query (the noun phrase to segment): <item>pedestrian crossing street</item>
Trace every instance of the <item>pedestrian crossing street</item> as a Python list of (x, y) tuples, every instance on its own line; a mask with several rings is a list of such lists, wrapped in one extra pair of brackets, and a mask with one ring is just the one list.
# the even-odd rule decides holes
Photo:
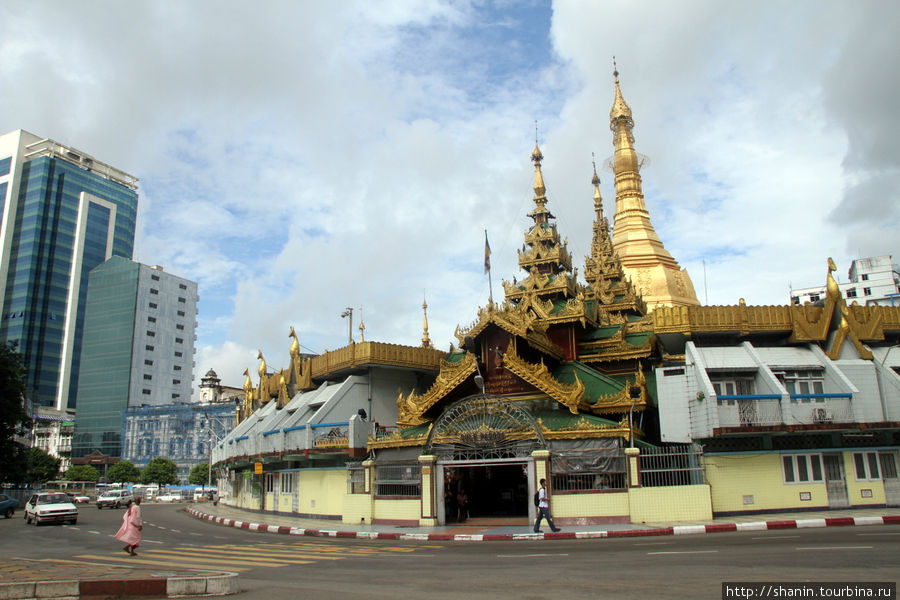
[(196, 546), (185, 545), (168, 548), (138, 548), (138, 556), (129, 556), (121, 550), (116, 541), (118, 553), (74, 555), (73, 559), (118, 566), (164, 567), (186, 569), (204, 569), (240, 572), (259, 567), (278, 567), (313, 564), (317, 562), (401, 554), (414, 552), (417, 548), (411, 545), (399, 546), (369, 546), (358, 543), (346, 544), (335, 544), (312, 541), (299, 541), (292, 543), (229, 544)]

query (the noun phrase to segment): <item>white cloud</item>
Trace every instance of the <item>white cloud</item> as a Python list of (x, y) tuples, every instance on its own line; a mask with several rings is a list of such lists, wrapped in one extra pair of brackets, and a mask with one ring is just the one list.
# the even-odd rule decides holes
[[(592, 212), (591, 152), (601, 164), (612, 152), (608, 113), (613, 97), (612, 56), (617, 54), (623, 92), (634, 112), (636, 148), (652, 160), (641, 175), (653, 223), (669, 251), (691, 272), (698, 295), (712, 303), (787, 303), (789, 286), (822, 283), (828, 255), (844, 274), (852, 257), (896, 253), (898, 226), (897, 62), (898, 13), (874, 2), (719, 3), (557, 2), (550, 10), (540, 1), (478, 2), (222, 2), (214, 12), (201, 2), (10, 2), (0, 8), (0, 132), (21, 128), (73, 145), (141, 178), (141, 204), (135, 258), (199, 282), (201, 301), (196, 380), (213, 367), (227, 385), (237, 385), (261, 348), (271, 367), (287, 366), (290, 324), (312, 352), (346, 343), (345, 307), (362, 308), (367, 339), (416, 345), (422, 336), (422, 299), (427, 297), (431, 339), (442, 349), (450, 345), (456, 324), (468, 324), (489, 294), (481, 264), (484, 228), (491, 238), (494, 298), (502, 298), (501, 280), (518, 276), (515, 251), (522, 243), (532, 196), (533, 121), (538, 122), (550, 206), (579, 268), (589, 248)], [(601, 169), (606, 216), (614, 214), (612, 174)]]

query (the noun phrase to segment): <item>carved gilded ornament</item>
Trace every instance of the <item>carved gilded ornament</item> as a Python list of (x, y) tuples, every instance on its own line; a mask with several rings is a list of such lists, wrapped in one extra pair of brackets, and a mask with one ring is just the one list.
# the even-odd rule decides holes
[(564, 351), (551, 341), (546, 334), (549, 324), (543, 321), (526, 306), (516, 305), (506, 302), (501, 307), (494, 304), (479, 309), (476, 322), (464, 328), (457, 326), (454, 334), (462, 346), (466, 337), (475, 338), (492, 324), (512, 335), (524, 339), (530, 345), (536, 349), (557, 358), (564, 358)]
[(634, 425), (629, 431), (628, 419), (626, 415), (619, 423), (610, 425), (602, 424), (594, 424), (585, 418), (580, 419), (575, 425), (556, 429), (550, 429), (545, 426), (542, 419), (538, 419), (544, 437), (549, 440), (570, 439), (585, 439), (603, 437), (621, 437), (629, 440), (632, 434), (637, 438), (643, 438), (644, 432)]
[(451, 363), (444, 361), (434, 383), (425, 393), (420, 395), (412, 391), (405, 398), (401, 391), (397, 399), (398, 415), (397, 424), (402, 427), (409, 427), (426, 423), (428, 421), (422, 417), (434, 404), (463, 382), (471, 375), (477, 371), (476, 358), (474, 354), (467, 352), (459, 362)]
[[(591, 403), (584, 401), (580, 403), (578, 408), (584, 411), (588, 411), (598, 415), (624, 412), (632, 410), (640, 412), (646, 409), (649, 396), (646, 385), (646, 377), (641, 367), (635, 374), (634, 382), (625, 386), (618, 393), (599, 397)], [(631, 398), (631, 388), (638, 388), (640, 392), (639, 397)]]
[(550, 373), (543, 361), (538, 364), (529, 363), (518, 356), (512, 343), (507, 348), (504, 358), (504, 367), (511, 372), (568, 408), (572, 414), (576, 414), (584, 393), (585, 387), (576, 374), (575, 379), (575, 384), (569, 385), (556, 380)]
[(367, 446), (367, 450), (407, 447), (419, 447), (424, 446), (432, 429), (434, 423), (430, 423), (427, 430), (424, 434), (417, 436), (404, 437), (399, 429), (389, 435), (377, 437), (369, 436)]

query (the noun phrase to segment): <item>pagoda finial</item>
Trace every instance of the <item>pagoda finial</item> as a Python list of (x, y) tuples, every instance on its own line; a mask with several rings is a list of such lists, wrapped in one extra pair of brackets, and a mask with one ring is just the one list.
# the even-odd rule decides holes
[(538, 138), (538, 129), (537, 120), (535, 120), (535, 133), (536, 135), (535, 146), (530, 159), (535, 163), (535, 172), (534, 187), (535, 196), (534, 200), (539, 206), (546, 202), (545, 194), (546, 190), (543, 181), (541, 169), (541, 163), (543, 159), (543, 155), (539, 147)]
[(627, 119), (629, 127), (634, 126), (631, 122), (632, 117), (632, 113), (630, 108), (624, 99), (620, 87), (619, 76), (614, 55), (613, 59), (614, 67), (615, 99), (610, 114), (611, 128), (615, 131), (615, 127), (614, 122), (619, 119)]
[(360, 343), (364, 343), (364, 332), (366, 328), (363, 321), (362, 313), (362, 309), (361, 306), (359, 309), (360, 313), (360, 323), (358, 327), (360, 333), (360, 337), (359, 339)]
[(425, 298), (423, 294), (423, 302), (422, 306), (424, 319), (423, 320), (423, 328), (422, 347), (430, 347), (432, 346), (428, 331), (427, 307), (427, 303)]
[(598, 220), (602, 218), (602, 199), (599, 187), (601, 182), (597, 172), (595, 157), (594, 153), (592, 151), (592, 159), (593, 171), (592, 184), (594, 187), (594, 205)]

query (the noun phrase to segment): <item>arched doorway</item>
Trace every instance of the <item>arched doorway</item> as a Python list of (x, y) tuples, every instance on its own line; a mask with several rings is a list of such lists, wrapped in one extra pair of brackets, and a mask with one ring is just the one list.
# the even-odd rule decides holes
[[(475, 518), (516, 519), (525, 522), (532, 516), (531, 491), (535, 486), (532, 454), (535, 450), (547, 448), (540, 426), (530, 413), (506, 398), (488, 395), (478, 395), (462, 399), (448, 406), (436, 421), (425, 444), (424, 453), (436, 456), (437, 474), (438, 516), (439, 522), (450, 523)], [(468, 500), (467, 511), (460, 510), (458, 502), (463, 491)]]

